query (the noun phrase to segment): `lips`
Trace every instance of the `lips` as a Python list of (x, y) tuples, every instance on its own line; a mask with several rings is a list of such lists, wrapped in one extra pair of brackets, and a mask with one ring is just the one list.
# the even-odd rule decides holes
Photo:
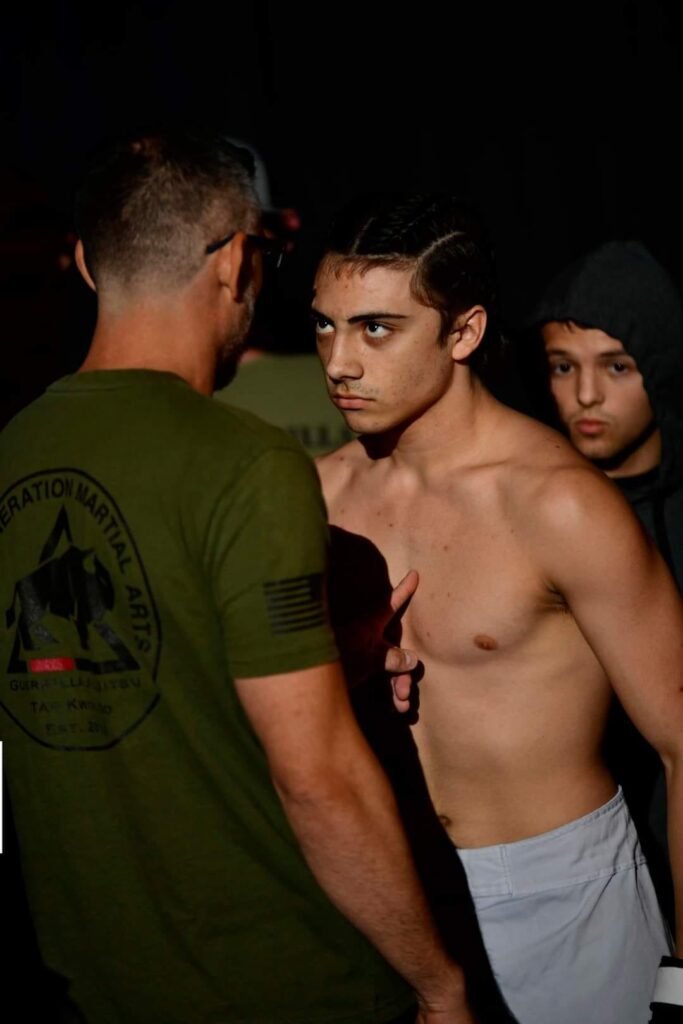
[(596, 436), (600, 434), (607, 428), (608, 424), (604, 421), (585, 418), (574, 422), (574, 427), (578, 432), (585, 436)]
[(357, 410), (364, 408), (369, 399), (364, 398), (357, 396), (348, 396), (333, 394), (331, 396), (332, 400), (337, 407), (341, 409)]

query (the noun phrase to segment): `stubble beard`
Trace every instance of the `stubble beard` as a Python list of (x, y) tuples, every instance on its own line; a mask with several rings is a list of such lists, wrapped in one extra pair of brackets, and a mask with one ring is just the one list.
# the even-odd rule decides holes
[(594, 444), (586, 444), (587, 439), (582, 437), (576, 438), (572, 432), (571, 437), (572, 442), (577, 449), (598, 468), (605, 472), (617, 470), (647, 442), (658, 427), (654, 416), (641, 432), (629, 441), (625, 442), (618, 438), (611, 441), (607, 438)]
[(240, 359), (248, 344), (248, 337), (254, 313), (256, 299), (253, 288), (250, 287), (244, 296), (241, 306), (239, 320), (233, 325), (233, 329), (229, 338), (225, 340), (219, 352), (215, 375), (215, 390), (227, 387), (235, 377), (239, 366)]

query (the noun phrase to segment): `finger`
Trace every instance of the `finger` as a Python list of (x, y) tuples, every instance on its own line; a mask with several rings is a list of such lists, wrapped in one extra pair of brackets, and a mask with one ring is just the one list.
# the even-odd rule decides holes
[(391, 681), (393, 693), (393, 703), (397, 710), (401, 712), (409, 711), (411, 704), (410, 698), (413, 682), (410, 674), (401, 674), (392, 677)]
[(416, 668), (418, 663), (417, 655), (413, 651), (397, 647), (388, 647), (385, 653), (385, 659), (384, 666), (386, 671), (392, 674), (410, 672)]
[(393, 612), (397, 612), (412, 596), (416, 591), (419, 581), (419, 576), (416, 570), (410, 570), (393, 590), (390, 601), (390, 606)]

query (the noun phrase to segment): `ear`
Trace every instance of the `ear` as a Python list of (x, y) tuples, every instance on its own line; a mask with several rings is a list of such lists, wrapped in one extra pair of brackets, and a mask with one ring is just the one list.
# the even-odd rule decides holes
[(75, 261), (79, 271), (85, 282), (93, 291), (97, 291), (95, 282), (88, 269), (85, 260), (84, 250), (82, 241), (78, 238), (75, 248)]
[(214, 268), (220, 284), (231, 292), (234, 301), (241, 302), (248, 287), (257, 272), (253, 256), (249, 249), (247, 235), (242, 231), (238, 231), (228, 245), (217, 251), (214, 257)]
[(467, 359), (478, 346), (483, 338), (487, 324), (487, 314), (483, 306), (475, 306), (457, 316), (450, 334), (451, 342), (451, 354), (454, 361), (461, 362)]

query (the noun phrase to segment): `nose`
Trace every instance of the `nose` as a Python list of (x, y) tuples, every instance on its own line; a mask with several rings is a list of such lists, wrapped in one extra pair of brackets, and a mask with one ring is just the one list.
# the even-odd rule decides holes
[(591, 368), (584, 368), (577, 375), (577, 400), (580, 405), (585, 408), (603, 403), (604, 398), (603, 390), (601, 386), (599, 375), (595, 369)]
[(327, 353), (321, 352), (327, 375), (333, 382), (337, 383), (348, 380), (359, 380), (363, 375), (363, 368), (352, 338), (344, 335), (337, 331), (329, 347)]

